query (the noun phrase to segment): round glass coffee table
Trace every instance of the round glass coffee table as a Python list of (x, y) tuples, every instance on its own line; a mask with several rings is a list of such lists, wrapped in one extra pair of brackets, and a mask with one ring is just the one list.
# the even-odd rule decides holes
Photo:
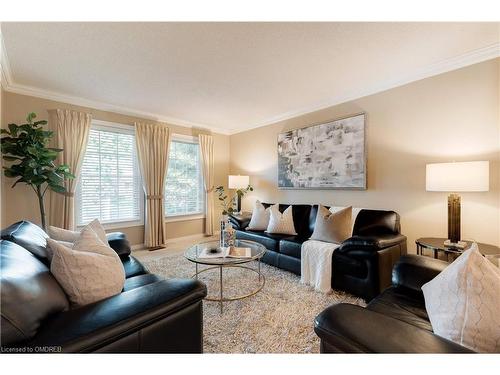
[[(235, 240), (235, 247), (239, 247), (250, 248), (250, 257), (240, 258), (227, 257), (211, 258), (199, 257), (207, 249), (216, 248), (220, 250), (219, 241), (213, 241), (205, 242), (194, 245), (187, 249), (184, 255), (184, 257), (195, 264), (195, 273), (192, 277), (198, 279), (198, 275), (204, 272), (217, 269), (219, 270), (219, 284), (220, 290), (219, 297), (206, 297), (205, 299), (211, 301), (216, 301), (220, 303), (220, 311), (223, 312), (223, 302), (238, 300), (252, 296), (259, 292), (264, 286), (265, 282), (265, 278), (261, 271), (260, 262), (266, 251), (265, 247), (257, 242), (245, 240)], [(249, 293), (232, 297), (223, 297), (223, 285), (224, 281), (223, 274), (223, 268), (235, 267), (247, 270), (251, 272), (255, 272), (258, 276), (258, 287)], [(257, 261), (257, 269), (244, 265), (255, 260)], [(210, 267), (199, 270), (199, 265), (206, 265)]]

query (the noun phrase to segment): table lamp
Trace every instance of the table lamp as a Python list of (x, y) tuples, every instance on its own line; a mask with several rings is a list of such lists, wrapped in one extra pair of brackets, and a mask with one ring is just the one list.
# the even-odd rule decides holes
[(469, 162), (435, 163), (426, 165), (426, 191), (443, 191), (450, 192), (448, 199), (448, 239), (444, 242), (444, 246), (462, 249), (466, 247), (466, 243), (461, 240), (461, 198), (458, 192), (484, 192), (489, 190), (489, 161), (472, 161)]
[[(249, 183), (249, 176), (237, 175), (229, 175), (228, 188), (231, 189), (245, 189), (248, 187)], [(237, 212), (239, 213), (241, 210), (241, 197), (238, 193), (237, 196)]]

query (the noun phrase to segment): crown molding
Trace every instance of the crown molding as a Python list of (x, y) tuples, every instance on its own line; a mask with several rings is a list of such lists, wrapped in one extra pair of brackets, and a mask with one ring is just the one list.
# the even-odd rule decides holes
[(80, 97), (72, 96), (51, 91), (14, 83), (6, 84), (4, 89), (9, 92), (51, 100), (104, 111), (112, 112), (124, 115), (156, 121), (187, 128), (205, 129), (212, 132), (227, 135), (231, 134), (229, 130), (219, 128), (199, 123), (192, 122), (172, 117), (162, 115), (150, 112), (132, 109), (116, 105)]
[(438, 62), (398, 79), (387, 81), (367, 89), (347, 95), (339, 96), (323, 102), (311, 106), (296, 110), (283, 113), (272, 117), (257, 124), (250, 125), (244, 128), (236, 129), (231, 129), (230, 135), (232, 135), (270, 125), (331, 107), (337, 105), (358, 99), (385, 91), (427, 78), (448, 72), (481, 62), (500, 57), (500, 43), (496, 43), (491, 45), (468, 52), (461, 55)]

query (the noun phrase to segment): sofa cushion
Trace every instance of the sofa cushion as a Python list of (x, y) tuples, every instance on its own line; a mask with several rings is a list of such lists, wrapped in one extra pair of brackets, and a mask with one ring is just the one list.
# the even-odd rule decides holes
[(125, 273), (125, 277), (128, 278), (148, 273), (142, 264), (136, 259), (132, 256), (131, 256), (121, 259), (124, 269)]
[(413, 325), (415, 326), (432, 332), (432, 327), (427, 314), (424, 301), (422, 297), (413, 296), (408, 294), (406, 290), (395, 288), (389, 288), (369, 303), (367, 307), (369, 309)]
[(11, 225), (7, 228), (2, 230), (1, 235), (1, 239), (15, 243), (24, 248), (40, 259), (44, 264), (48, 265), (50, 262), (49, 258), (51, 253), (47, 249), (47, 238), (49, 238), (48, 234), (43, 231), (40, 227), (28, 221), (21, 221)]
[(303, 237), (297, 236), (292, 237), (284, 239), (279, 242), (279, 253), (290, 256), (301, 260), (301, 251), (302, 243), (308, 239)]
[(386, 234), (400, 234), (400, 215), (393, 211), (376, 210), (366, 209), (361, 209), (355, 219), (352, 235), (369, 236), (374, 235), (376, 236)]
[(1, 339), (2, 345), (8, 345), (27, 340), (35, 336), (42, 321), (52, 314), (68, 309), (69, 304), (64, 292), (50, 272), (48, 267), (27, 250), (12, 242), (0, 240), (0, 264), (1, 318)]
[(295, 237), (290, 235), (282, 234), (276, 234), (268, 233), (261, 231), (241, 231), (237, 230), (236, 235), (237, 239), (247, 240), (254, 241), (263, 245), (269, 250), (276, 252), (279, 252), (279, 244), (280, 240)]

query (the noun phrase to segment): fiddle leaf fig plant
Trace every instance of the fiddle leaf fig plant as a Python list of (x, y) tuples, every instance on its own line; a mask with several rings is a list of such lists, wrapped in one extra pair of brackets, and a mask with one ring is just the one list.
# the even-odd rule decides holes
[(64, 164), (56, 165), (54, 162), (58, 155), (63, 149), (47, 147), (49, 141), (53, 135), (52, 131), (44, 130), (43, 125), (47, 124), (47, 120), (33, 121), (36, 117), (36, 113), (28, 113), (26, 123), (21, 125), (13, 124), (8, 124), (8, 129), (0, 129), (1, 139), (1, 151), (3, 158), (8, 164), (3, 166), (5, 177), (15, 178), (12, 189), (19, 183), (23, 183), (31, 187), (37, 196), (39, 204), (42, 226), (46, 230), (46, 217), (44, 203), (44, 197), (48, 189), (60, 193), (65, 193), (64, 179), (71, 179), (75, 177), (70, 171), (69, 167)]
[(218, 195), (218, 199), (222, 208), (222, 215), (229, 215), (235, 212), (234, 206), (235, 198), (238, 197), (242, 198), (244, 195), (250, 191), (253, 191), (253, 186), (249, 185), (244, 189), (237, 189), (234, 195), (230, 197), (227, 195), (223, 186), (219, 186), (214, 190)]

